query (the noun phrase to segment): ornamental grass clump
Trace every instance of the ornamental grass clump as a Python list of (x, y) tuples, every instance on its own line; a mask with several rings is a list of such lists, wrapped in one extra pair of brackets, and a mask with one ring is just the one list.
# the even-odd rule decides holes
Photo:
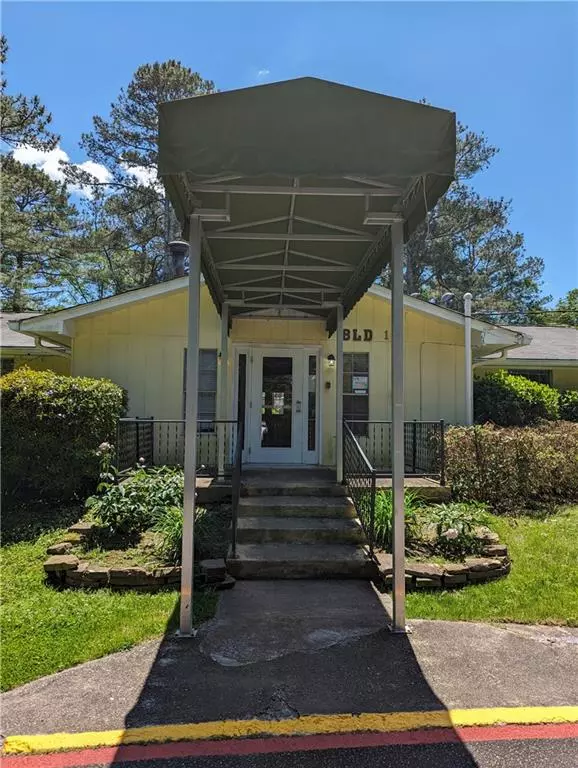
[[(393, 535), (393, 503), (391, 491), (377, 491), (375, 499), (374, 536), (376, 546), (387, 551), (392, 551)], [(412, 540), (415, 535), (417, 520), (417, 512), (422, 504), (416, 494), (406, 490), (404, 496), (404, 507), (406, 540)]]

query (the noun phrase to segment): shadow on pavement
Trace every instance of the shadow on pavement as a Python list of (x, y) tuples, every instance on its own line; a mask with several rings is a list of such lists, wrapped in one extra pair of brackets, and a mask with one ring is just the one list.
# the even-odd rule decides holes
[[(195, 639), (175, 637), (173, 616), (137, 702), (126, 717), (125, 728), (164, 724), (252, 718), (277, 720), (315, 714), (445, 710), (425, 678), (406, 635), (393, 634), (387, 629), (388, 615), (369, 583), (356, 581), (238, 582), (234, 590), (222, 594), (215, 618), (203, 626)], [(273, 765), (271, 755), (244, 757), (192, 758), (169, 765)], [(440, 760), (434, 764), (470, 767), (478, 765), (464, 744), (454, 744), (439, 750)], [(305, 765), (306, 753), (284, 754), (282, 765)], [(350, 765), (341, 754), (330, 765)], [(123, 763), (123, 747), (119, 748), (114, 765)], [(413, 759), (411, 766), (423, 765)], [(412, 756), (421, 752), (412, 747)], [(446, 753), (452, 761), (444, 762)], [(359, 765), (371, 764), (360, 760)]]

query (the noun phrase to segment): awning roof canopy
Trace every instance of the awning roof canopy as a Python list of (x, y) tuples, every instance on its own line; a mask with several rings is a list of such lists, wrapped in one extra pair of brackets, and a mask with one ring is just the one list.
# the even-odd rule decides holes
[(202, 270), (218, 310), (228, 301), (232, 315), (274, 306), (294, 308), (328, 317), (328, 331), (335, 329), (335, 305), (341, 302), (346, 316), (389, 261), (391, 249), (390, 224), (402, 220), (408, 238), (452, 182), (455, 163), (455, 116), (452, 112), (313, 78), (300, 79), (175, 101), (159, 106), (159, 173), (187, 237), (189, 214), (200, 213), (204, 230)]

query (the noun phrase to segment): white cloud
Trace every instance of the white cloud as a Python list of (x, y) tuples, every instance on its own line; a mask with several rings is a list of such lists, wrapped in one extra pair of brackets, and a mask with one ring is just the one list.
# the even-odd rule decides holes
[(111, 180), (112, 176), (108, 169), (102, 165), (89, 160), (82, 163), (78, 164), (79, 168), (95, 177), (99, 182), (107, 182)]
[[(43, 171), (53, 180), (61, 182), (65, 179), (62, 164), (71, 162), (69, 156), (60, 146), (48, 151), (40, 150), (27, 145), (19, 145), (13, 152), (14, 158), (21, 163), (35, 166)], [(138, 166), (130, 166), (125, 163), (120, 163), (123, 170), (140, 184), (153, 186), (162, 192), (162, 184), (158, 181), (156, 170)], [(98, 182), (105, 183), (112, 180), (112, 174), (104, 165), (88, 160), (75, 165), (81, 170), (85, 171), (95, 178)], [(89, 198), (93, 196), (89, 187), (69, 184), (68, 188), (70, 192)]]
[(122, 163), (121, 166), (126, 173), (134, 178), (139, 183), (145, 185), (151, 185), (157, 187), (161, 186), (158, 181), (156, 170), (139, 166), (130, 166), (126, 163)]
[[(68, 154), (58, 146), (51, 150), (45, 151), (26, 145), (20, 145), (14, 149), (13, 155), (16, 160), (27, 165), (32, 165), (42, 170), (53, 180), (61, 182), (66, 178), (61, 164), (71, 162)], [(92, 161), (86, 161), (76, 166), (89, 173), (102, 183), (111, 180), (112, 176), (106, 167)], [(90, 198), (92, 194), (89, 188), (76, 185), (69, 185), (69, 191)]]
[(259, 69), (257, 73), (257, 75), (259, 78), (263, 78), (267, 77), (270, 73), (270, 70), (265, 68), (263, 69)]

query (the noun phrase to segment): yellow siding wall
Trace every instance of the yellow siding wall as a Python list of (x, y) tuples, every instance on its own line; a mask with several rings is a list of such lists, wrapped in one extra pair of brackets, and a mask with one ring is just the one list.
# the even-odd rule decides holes
[(578, 365), (571, 367), (561, 367), (553, 369), (553, 386), (560, 390), (572, 389), (578, 391)]
[(58, 355), (15, 355), (7, 354), (2, 356), (14, 359), (14, 369), (26, 366), (34, 370), (51, 370), (58, 374), (65, 375), (69, 375), (71, 368), (71, 358)]
[[(73, 345), (73, 375), (108, 377), (129, 391), (129, 415), (182, 418), (183, 352), (186, 344), (187, 294), (184, 290), (76, 321)], [(464, 416), (463, 330), (451, 323), (435, 319), (407, 309), (405, 315), (406, 348), (405, 365), (406, 419), (462, 421)], [(335, 353), (335, 335), (327, 340), (324, 321), (268, 318), (234, 318), (229, 345), (240, 344), (317, 345), (322, 349), (321, 385), (323, 436), (322, 463), (331, 464), (335, 462), (335, 369), (326, 365), (327, 356)], [(345, 341), (344, 352), (368, 352), (370, 356), (370, 420), (387, 420), (391, 419), (390, 400), (390, 340), (389, 305), (379, 297), (366, 295), (345, 320), (344, 327), (352, 331), (373, 330), (373, 341)], [(207, 290), (204, 286), (201, 292), (201, 317), (200, 348), (216, 349), (220, 343), (220, 321)], [(229, 357), (229, 399), (231, 415), (233, 411), (232, 350)]]

